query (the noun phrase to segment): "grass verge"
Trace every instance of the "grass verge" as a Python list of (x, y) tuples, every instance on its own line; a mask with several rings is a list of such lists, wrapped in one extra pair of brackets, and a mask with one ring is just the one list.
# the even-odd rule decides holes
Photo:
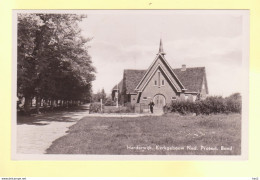
[(214, 115), (186, 116), (182, 116), (175, 114), (167, 114), (160, 117), (149, 116), (145, 117), (118, 118), (98, 117), (85, 117), (76, 124), (69, 128), (68, 134), (54, 141), (52, 145), (47, 150), (47, 154), (79, 154), (130, 155), (166, 155), (170, 154), (177, 155), (241, 155), (241, 114), (220, 114)]

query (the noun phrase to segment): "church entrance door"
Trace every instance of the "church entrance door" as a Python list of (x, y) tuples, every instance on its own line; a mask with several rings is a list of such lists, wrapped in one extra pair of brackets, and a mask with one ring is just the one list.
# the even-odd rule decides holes
[(163, 108), (165, 106), (166, 102), (166, 100), (164, 96), (160, 94), (158, 94), (154, 96), (153, 101), (155, 105), (156, 108)]

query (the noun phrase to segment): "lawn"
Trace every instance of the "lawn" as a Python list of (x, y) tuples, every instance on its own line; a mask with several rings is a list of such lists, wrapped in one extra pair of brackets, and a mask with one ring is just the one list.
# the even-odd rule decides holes
[(68, 134), (54, 141), (52, 145), (47, 150), (47, 154), (83, 154), (126, 155), (139, 155), (156, 154), (165, 155), (169, 154), (186, 155), (241, 155), (241, 114), (223, 114), (211, 115), (189, 116), (191, 115), (182, 116), (175, 114), (166, 114), (159, 117), (152, 116), (129, 118), (88, 117), (83, 118), (76, 124), (69, 128)]

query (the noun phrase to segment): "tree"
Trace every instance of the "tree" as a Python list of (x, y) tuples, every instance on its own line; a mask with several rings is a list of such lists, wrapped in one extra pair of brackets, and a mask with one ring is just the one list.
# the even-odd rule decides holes
[(100, 90), (95, 94), (91, 95), (94, 96), (92, 98), (94, 102), (98, 102), (102, 99), (104, 103), (106, 100), (106, 94), (104, 88), (100, 91)]
[(29, 111), (28, 106), (28, 102), (32, 97), (36, 97), (37, 102), (36, 105), (39, 106), (39, 100), (44, 99), (53, 101), (58, 99), (68, 101), (83, 100), (89, 98), (92, 86), (91, 83), (95, 78), (95, 69), (92, 65), (92, 61), (88, 51), (88, 43), (90, 39), (87, 39), (81, 36), (81, 31), (78, 25), (78, 23), (87, 16), (71, 14), (18, 14), (18, 79), (17, 83), (18, 89), (18, 93), (22, 94), (25, 98), (25, 111)]
[(105, 101), (106, 97), (106, 94), (104, 88), (102, 88), (100, 96), (102, 97), (99, 97)]

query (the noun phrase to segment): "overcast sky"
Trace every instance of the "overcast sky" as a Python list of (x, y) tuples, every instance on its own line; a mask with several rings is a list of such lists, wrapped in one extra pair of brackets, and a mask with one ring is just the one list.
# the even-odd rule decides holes
[(97, 11), (85, 11), (88, 16), (81, 24), (84, 36), (93, 38), (89, 45), (92, 47), (88, 50), (92, 57), (93, 63), (97, 70), (96, 79), (93, 83), (93, 91), (96, 92), (104, 88), (107, 93), (110, 93), (112, 88), (123, 78), (123, 69), (147, 69), (154, 59), (158, 51), (160, 38), (162, 38), (166, 59), (173, 68), (180, 68), (183, 63), (188, 67), (206, 67), (207, 78), (210, 95), (220, 95), (227, 96), (235, 92), (241, 92), (241, 80), (243, 40), (243, 20), (242, 15), (234, 10), (230, 11), (187, 11), (157, 10), (135, 11), (131, 10)]

